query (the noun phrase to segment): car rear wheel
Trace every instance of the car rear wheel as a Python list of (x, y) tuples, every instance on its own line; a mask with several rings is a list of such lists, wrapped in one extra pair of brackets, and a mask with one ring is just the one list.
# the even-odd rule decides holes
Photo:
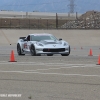
[(17, 51), (18, 55), (24, 55), (26, 54), (22, 54), (20, 44), (17, 44)]
[(30, 50), (31, 56), (36, 56), (36, 54), (35, 47), (32, 45), (31, 44)]

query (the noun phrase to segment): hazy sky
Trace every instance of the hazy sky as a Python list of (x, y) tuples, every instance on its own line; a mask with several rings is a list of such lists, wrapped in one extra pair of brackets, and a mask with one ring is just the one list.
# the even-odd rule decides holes
[[(70, 10), (70, 5), (69, 7), (70, 3), (70, 0), (0, 0), (0, 10), (6, 10), (21, 11), (32, 11), (47, 12), (60, 12), (64, 13), (65, 12), (69, 12)], [(75, 3), (74, 10), (76, 12), (82, 13), (90, 10), (95, 10), (100, 11), (100, 0), (97, 1), (99, 2), (95, 2), (98, 0), (74, 0), (74, 5)]]

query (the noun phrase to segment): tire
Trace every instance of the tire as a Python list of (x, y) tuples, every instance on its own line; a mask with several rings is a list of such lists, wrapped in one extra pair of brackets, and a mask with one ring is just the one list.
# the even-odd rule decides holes
[(69, 56), (69, 54), (60, 54), (63, 56)]
[(69, 53), (67, 54), (60, 54), (63, 56), (69, 56), (70, 54), (70, 45), (69, 47)]
[(36, 56), (36, 54), (35, 47), (32, 45), (31, 44), (30, 50), (31, 56)]
[(41, 54), (36, 54), (36, 56), (41, 56)]
[(47, 54), (47, 56), (53, 56), (53, 54)]
[(17, 51), (18, 55), (24, 55), (26, 54), (22, 54), (20, 44), (17, 44)]

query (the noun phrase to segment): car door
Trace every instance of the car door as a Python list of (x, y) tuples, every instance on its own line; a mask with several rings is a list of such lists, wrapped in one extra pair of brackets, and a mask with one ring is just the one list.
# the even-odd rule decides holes
[(30, 50), (30, 35), (28, 35), (25, 42), (24, 43), (24, 51), (25, 51), (29, 52)]

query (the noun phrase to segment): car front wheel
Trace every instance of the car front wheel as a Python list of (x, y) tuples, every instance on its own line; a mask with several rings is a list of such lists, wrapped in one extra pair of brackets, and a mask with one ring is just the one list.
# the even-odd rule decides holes
[(60, 54), (63, 56), (69, 56), (69, 54)]
[(47, 54), (47, 56), (53, 56), (53, 54)]
[(63, 56), (69, 56), (70, 52), (70, 45), (69, 47), (69, 53), (67, 54), (60, 54)]
[(36, 56), (36, 54), (35, 47), (32, 45), (31, 44), (30, 50), (31, 56)]

